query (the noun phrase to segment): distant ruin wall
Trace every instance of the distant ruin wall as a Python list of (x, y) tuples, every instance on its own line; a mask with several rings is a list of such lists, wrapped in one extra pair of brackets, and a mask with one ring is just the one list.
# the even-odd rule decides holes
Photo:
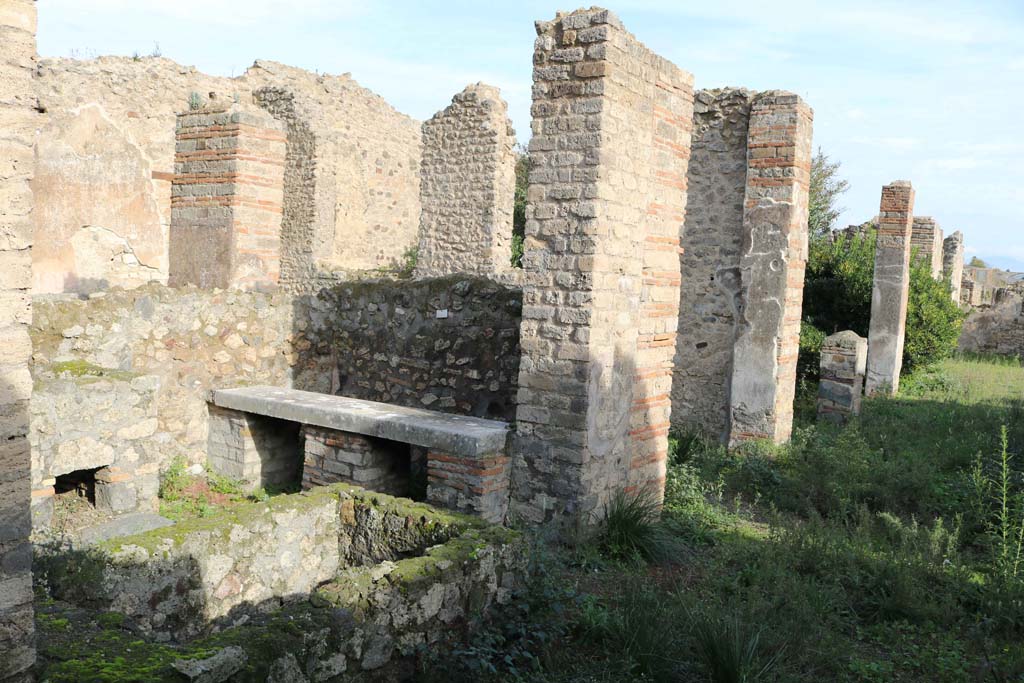
[[(35, 218), (40, 247), (33, 256), (35, 293), (92, 292), (116, 286), (133, 287), (152, 281), (168, 281), (168, 241), (175, 148), (175, 120), (178, 113), (211, 104), (250, 103), (254, 92), (270, 85), (302, 103), (300, 127), (316, 131), (320, 145), (303, 147), (301, 136), (289, 138), (297, 164), (318, 164), (327, 201), (320, 211), (292, 220), (299, 226), (291, 235), (319, 246), (304, 248), (295, 279), (306, 287), (316, 269), (350, 271), (394, 265), (417, 242), (419, 213), (420, 123), (396, 111), (382, 99), (345, 76), (322, 76), (270, 62), (258, 62), (243, 75), (232, 79), (209, 76), (164, 58), (102, 58), (84, 61), (68, 59), (43, 60), (40, 69), (40, 104), (47, 114), (37, 151), (39, 172), (34, 183), (39, 205)], [(309, 178), (292, 178), (298, 212), (315, 189)]]
[(965, 319), (959, 340), (959, 351), (971, 353), (984, 353), (1018, 357), (1024, 359), (1024, 314), (1021, 297), (1015, 294), (1008, 294), (997, 304), (990, 308), (975, 310)]
[(436, 276), (462, 272), (487, 275), (505, 271), (510, 268), (516, 159), (514, 151), (515, 135), (507, 115), (507, 105), (501, 98), (497, 88), (479, 83), (469, 86), (453, 98), (451, 105), (424, 123), (420, 195), (422, 204), (417, 275)]
[[(265, 383), (450, 412), (506, 419), (513, 417), (519, 356), (518, 333), (521, 299), (520, 291), (483, 280), (453, 278), (412, 283), (390, 281), (345, 283), (316, 297), (292, 294), (168, 288), (154, 283), (129, 291), (110, 291), (85, 300), (74, 297), (37, 297), (32, 336), (35, 347), (35, 371), (39, 382), (55, 374), (76, 381), (120, 381), (128, 388), (131, 374), (152, 376), (159, 385), (155, 392), (156, 424), (146, 441), (162, 467), (176, 455), (201, 464), (206, 458), (209, 390)], [(58, 411), (63, 392), (47, 391), (38, 396), (33, 412)], [(40, 439), (39, 444), (56, 448), (61, 440)], [(36, 458), (52, 462), (56, 455), (42, 452)], [(82, 393), (99, 401), (106, 393)], [(147, 450), (139, 464), (152, 461)]]
[(419, 122), (394, 110), (386, 101), (344, 76), (321, 76), (281, 64), (260, 61), (246, 73), (246, 80), (252, 85), (257, 103), (287, 125), (288, 137), (283, 225), (282, 283), (296, 290), (308, 290), (344, 275), (331, 276), (332, 271), (357, 271), (396, 266), (419, 241), (421, 134)]
[(740, 252), (742, 244), (742, 223), (747, 170), (747, 137), (750, 109), (755, 93), (743, 89), (702, 90), (695, 94), (693, 139), (688, 174), (688, 203), (682, 237), (680, 309), (672, 395), (672, 424), (683, 431), (699, 431), (717, 438), (727, 438), (729, 394), (737, 309), (740, 293)]
[(0, 492), (0, 682), (20, 683), (32, 680), (29, 671), (35, 661), (32, 573), (32, 547), (28, 540), (31, 528), (30, 491), (29, 403), (33, 388), (29, 367), (32, 351), (28, 328), (32, 315), (30, 298), (33, 234), (33, 196), (30, 183), (34, 167), (33, 146), (39, 119), (35, 111), (36, 101), (33, 77), (36, 65), (36, 9), (34, 0), (7, 0), (0, 10), (0, 116), (0, 302)]

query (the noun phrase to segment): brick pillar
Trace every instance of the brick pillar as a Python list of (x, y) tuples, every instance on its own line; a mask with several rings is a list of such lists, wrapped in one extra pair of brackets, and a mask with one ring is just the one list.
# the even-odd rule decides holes
[(243, 482), (247, 489), (255, 490), (261, 487), (289, 485), (300, 481), (302, 474), (304, 447), (299, 424), (264, 416), (223, 408), (210, 404), (207, 449), (208, 463), (212, 471)]
[(770, 91), (760, 94), (752, 105), (747, 140), (747, 173), (740, 266), (740, 298), (730, 391), (730, 444), (753, 438), (768, 438), (779, 444), (791, 435), (804, 275), (808, 245), (807, 225), (813, 112), (798, 96), (782, 91)]
[(616, 491), (649, 486), (656, 497), (661, 495), (666, 452), (670, 385), (678, 302), (678, 239), (683, 217), (692, 110), (692, 76), (637, 43), (611, 12), (595, 8), (559, 15), (551, 22), (538, 22), (534, 66), (533, 131), (524, 264), (525, 275), (516, 441), (514, 447), (511, 518), (537, 523), (555, 518), (577, 528), (595, 521)]
[(268, 114), (256, 109), (244, 109), (236, 105), (227, 109), (206, 109), (178, 114), (176, 133), (176, 149), (169, 245), (169, 284), (173, 286), (227, 287), (277, 283), (279, 276), (285, 142), (283, 127)]
[(882, 189), (875, 259), (867, 370), (865, 385), (867, 394), (895, 394), (898, 389), (903, 353), (909, 289), (909, 265), (913, 216), (914, 191), (909, 181), (894, 181)]
[(957, 231), (943, 241), (943, 277), (950, 283), (952, 300), (959, 303), (961, 296), (961, 286), (963, 277), (964, 253), (963, 232)]
[(479, 83), (469, 86), (453, 98), (451, 105), (422, 124), (423, 149), (420, 191), (421, 210), (417, 274), (421, 276), (438, 276), (456, 273), (490, 275), (507, 271), (510, 267), (515, 179), (515, 134), (507, 115), (507, 105), (501, 98), (497, 88)]
[(33, 199), (29, 183), (33, 172), (35, 131), (39, 124), (33, 79), (36, 63), (36, 9), (34, 0), (5, 0), (0, 7), (0, 122), (0, 266), (0, 682), (30, 681), (29, 669), (35, 661), (31, 549), (28, 539), (31, 529), (31, 463), (28, 436), (32, 381), (28, 367), (32, 351), (28, 328), (31, 318), (31, 260)]
[(819, 394), (817, 400), (817, 411), (818, 419), (843, 424), (852, 416), (859, 415), (860, 411), (867, 354), (867, 340), (850, 331), (842, 331), (826, 338), (821, 349)]
[(943, 253), (943, 232), (934, 218), (927, 216), (915, 216), (912, 225), (911, 248), (913, 253), (916, 249), (917, 259), (926, 263), (931, 270), (933, 277), (940, 281), (942, 277)]

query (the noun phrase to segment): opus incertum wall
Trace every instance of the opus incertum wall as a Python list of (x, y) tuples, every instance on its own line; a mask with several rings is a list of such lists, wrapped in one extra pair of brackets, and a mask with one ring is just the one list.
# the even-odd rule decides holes
[(511, 517), (537, 523), (554, 519), (572, 527), (593, 523), (616, 491), (646, 489), (659, 498), (663, 490), (670, 406), (669, 397), (679, 298), (679, 234), (686, 203), (686, 177), (692, 119), (692, 77), (638, 42), (612, 13), (597, 8), (558, 15), (553, 21), (538, 22), (534, 57), (533, 130), (524, 263), (525, 276), (516, 440), (514, 447)]
[(693, 153), (688, 172), (689, 199), (683, 236), (681, 304), (672, 394), (672, 423), (679, 429), (700, 431), (728, 443), (752, 438), (787, 439), (791, 429), (803, 280), (807, 245), (806, 219), (808, 203), (812, 124), (812, 110), (796, 96), (780, 91), (756, 93), (741, 88), (699, 91), (695, 98)]
[(34, 168), (34, 140), (38, 121), (33, 79), (36, 60), (36, 9), (34, 0), (5, 0), (0, 6), (0, 120), (4, 121), (0, 135), (0, 255), (0, 441), (0, 682), (29, 681), (28, 671), (35, 660), (32, 576), (31, 571), (32, 550), (28, 538), (31, 529), (30, 502), (31, 461), (29, 443), (29, 402), (33, 386), (28, 365), (33, 350), (27, 327), (31, 320), (31, 260), (33, 195), (29, 184)]
[(438, 276), (459, 273), (493, 275), (510, 269), (515, 183), (515, 134), (507, 115), (507, 106), (495, 87), (478, 83), (467, 87), (453, 98), (452, 103), (423, 124), (423, 145), (420, 186), (421, 213), (418, 261), (416, 271), (418, 276)]
[(867, 394), (894, 394), (898, 391), (903, 352), (909, 289), (909, 265), (913, 217), (914, 192), (910, 181), (893, 181), (882, 189), (874, 270), (868, 354), (865, 390)]

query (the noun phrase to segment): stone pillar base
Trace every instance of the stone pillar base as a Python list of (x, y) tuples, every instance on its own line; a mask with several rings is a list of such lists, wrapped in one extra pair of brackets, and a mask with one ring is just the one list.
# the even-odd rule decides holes
[(430, 450), (427, 457), (427, 473), (428, 479), (427, 500), (432, 504), (478, 516), (492, 523), (503, 523), (508, 512), (511, 460), (505, 453), (497, 453), (481, 456), (457, 456)]
[(298, 481), (303, 456), (298, 423), (290, 422), (209, 405), (210, 416), (208, 438), (208, 462), (212, 471), (242, 482), (247, 489), (255, 490), (261, 487), (286, 485)]
[(817, 419), (842, 424), (860, 412), (867, 353), (867, 340), (850, 331), (845, 331), (829, 336), (825, 341), (821, 350), (820, 370), (821, 374), (817, 404)]
[(303, 489), (340, 482), (350, 483), (370, 490), (397, 496), (407, 496), (409, 492), (409, 447), (404, 444), (347, 432), (308, 426), (303, 427), (304, 459), (302, 482)]

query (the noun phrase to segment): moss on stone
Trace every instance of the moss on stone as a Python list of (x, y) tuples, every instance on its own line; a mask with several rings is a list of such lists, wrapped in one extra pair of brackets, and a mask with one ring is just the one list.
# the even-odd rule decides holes
[(122, 381), (129, 381), (139, 376), (135, 373), (111, 368), (105, 368), (80, 359), (55, 362), (42, 369), (44, 372), (48, 371), (58, 376), (64, 376), (69, 375), (74, 378), (83, 380), (98, 379), (108, 379)]

